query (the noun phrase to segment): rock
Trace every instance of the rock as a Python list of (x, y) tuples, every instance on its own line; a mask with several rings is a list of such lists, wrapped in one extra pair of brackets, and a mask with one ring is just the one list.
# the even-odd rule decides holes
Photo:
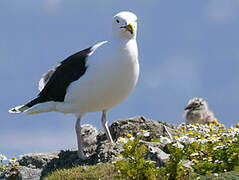
[[(142, 116), (138, 116), (134, 117), (125, 119), (121, 119), (114, 122), (109, 128), (113, 139), (115, 140), (119, 137), (121, 136), (125, 136), (127, 133), (131, 133), (134, 136), (136, 136), (139, 131), (140, 133), (140, 130), (146, 130), (150, 132), (150, 134), (149, 136), (144, 138), (144, 140), (148, 140), (149, 141), (153, 138), (158, 138), (161, 136), (168, 136), (168, 135), (165, 130), (164, 125), (163, 123), (159, 123), (155, 121), (148, 119)], [(171, 128), (172, 127), (168, 127), (168, 129), (171, 134), (175, 134)]]
[(48, 162), (49, 163), (53, 158), (57, 158), (58, 157), (57, 153), (29, 153), (31, 154), (26, 154), (19, 156), (18, 160), (17, 161), (21, 167), (22, 166), (23, 166), (35, 169), (38, 168), (44, 168)]
[(121, 153), (119, 152), (123, 151), (123, 147), (122, 146), (118, 146), (110, 144), (108, 141), (104, 141), (98, 145), (96, 151), (95, 157), (93, 157), (93, 158), (95, 162), (95, 164), (102, 162), (105, 163), (111, 161), (113, 156), (116, 156), (114, 155)]
[[(85, 160), (78, 159), (77, 153), (77, 149), (61, 151), (60, 153), (35, 153), (27, 154), (23, 155), (18, 158), (17, 163), (20, 167), (17, 172), (18, 172), (17, 177), (19, 179), (44, 179), (45, 176), (51, 172), (57, 169), (67, 168), (71, 168), (75, 166), (84, 165), (94, 165), (100, 163), (105, 163), (111, 161), (113, 156), (123, 151), (123, 146), (118, 144), (114, 145), (110, 144), (106, 139), (105, 133), (98, 131), (97, 142), (86, 147), (84, 147), (84, 152), (89, 158)], [(169, 159), (169, 154), (165, 153), (164, 150), (165, 145), (159, 142), (149, 142), (153, 138), (158, 138), (161, 136), (166, 136), (168, 135), (165, 129), (165, 124), (170, 134), (174, 135), (173, 126), (169, 126), (164, 123), (159, 123), (145, 118), (141, 116), (131, 118), (116, 120), (109, 128), (111, 132), (113, 138), (116, 143), (118, 137), (123, 136), (130, 132), (135, 137), (140, 130), (145, 130), (149, 132), (149, 137), (142, 137), (140, 143), (144, 144), (148, 147), (149, 151), (144, 158), (150, 159), (156, 162), (156, 166), (159, 167), (163, 165)]]
[(149, 151), (144, 158), (149, 159), (156, 162), (156, 167), (159, 167), (164, 166), (165, 162), (168, 160), (170, 155), (166, 153), (162, 150), (163, 146), (161, 143), (155, 142), (144, 142), (144, 143), (147, 147)]
[(18, 171), (18, 175), (16, 179), (17, 180), (39, 180), (41, 176), (42, 169), (34, 169), (23, 166), (19, 168)]
[(57, 169), (70, 168), (80, 165), (87, 164), (87, 160), (86, 162), (80, 160), (77, 155), (77, 149), (72, 149), (74, 150), (68, 150), (62, 151), (59, 153), (57, 158), (53, 158), (43, 169), (41, 175), (42, 178), (51, 172)]

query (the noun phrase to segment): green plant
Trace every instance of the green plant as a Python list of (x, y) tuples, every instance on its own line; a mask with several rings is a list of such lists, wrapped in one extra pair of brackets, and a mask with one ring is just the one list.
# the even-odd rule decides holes
[(119, 170), (122, 177), (132, 179), (155, 179), (159, 177), (166, 180), (185, 179), (194, 179), (191, 177), (199, 177), (200, 175), (204, 175), (216, 173), (223, 173), (229, 171), (239, 171), (239, 128), (238, 126), (225, 129), (224, 125), (217, 122), (218, 121), (214, 121), (208, 125), (197, 124), (186, 125), (180, 130), (174, 131), (179, 134), (172, 140), (166, 137), (157, 138), (150, 141), (155, 142), (159, 142), (165, 145), (170, 155), (169, 160), (165, 163), (165, 167), (155, 168), (155, 163), (144, 159), (145, 154), (147, 153), (147, 149), (144, 145), (140, 143), (139, 137), (135, 138), (130, 140), (126, 138), (120, 137), (120, 140), (125, 143), (124, 146), (124, 150), (121, 154), (117, 155), (118, 161), (115, 162), (115, 166), (116, 170)]
[(128, 140), (124, 145), (124, 151), (120, 154), (124, 157), (122, 159), (113, 162), (115, 169), (119, 171), (120, 172), (119, 177), (129, 179), (143, 179), (147, 180), (155, 179), (156, 175), (155, 162), (150, 160), (145, 160), (144, 156), (145, 156), (148, 150), (146, 146), (142, 144), (140, 144), (140, 139), (141, 138), (137, 137), (136, 138), (132, 140)]
[(175, 141), (167, 144), (168, 149), (170, 154), (170, 160), (166, 164), (166, 173), (169, 174), (169, 179), (178, 179), (182, 177), (191, 172), (201, 175), (231, 171), (239, 169), (239, 130), (237, 127), (225, 129), (224, 125), (215, 121), (207, 125), (198, 124), (192, 125), (188, 125), (180, 132), (178, 136), (175, 136)]
[(0, 172), (3, 172), (6, 167), (5, 163), (3, 162), (7, 161), (7, 157), (5, 155), (1, 154), (0, 155)]
[(18, 171), (19, 167), (20, 168), (16, 163), (16, 159), (17, 161), (16, 157), (10, 158), (12, 159), (7, 159), (6, 155), (0, 154), (0, 179), (2, 176), (6, 176), (7, 173), (7, 178), (8, 176), (11, 180), (11, 178), (15, 178), (19, 172)]
[(60, 169), (50, 173), (48, 176), (43, 178), (45, 180), (85, 180), (87, 179), (94, 180), (105, 179), (103, 180), (111, 179), (115, 179), (117, 174), (118, 173), (114, 171), (114, 168), (112, 164), (106, 163), (102, 163), (92, 166), (82, 166), (74, 167), (70, 169)]

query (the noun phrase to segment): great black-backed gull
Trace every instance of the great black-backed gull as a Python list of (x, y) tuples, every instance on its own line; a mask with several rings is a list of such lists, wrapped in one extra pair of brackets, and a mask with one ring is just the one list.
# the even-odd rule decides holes
[(113, 145), (113, 141), (107, 125), (106, 116), (106, 112), (113, 107), (121, 103), (130, 93), (135, 88), (139, 75), (138, 52), (136, 39), (137, 29), (137, 19), (136, 15), (130, 12), (120, 12), (113, 17), (112, 28), (112, 32), (109, 41), (105, 41), (97, 44), (91, 47), (81, 51), (71, 56), (64, 60), (58, 65), (48, 71), (39, 82), (39, 88), (40, 92), (36, 98), (24, 105), (18, 106), (9, 110), (9, 113), (18, 113), (23, 112), (26, 114), (31, 114), (55, 111), (65, 113), (72, 113), (76, 115), (77, 119), (75, 127), (77, 136), (78, 148), (78, 155), (80, 159), (85, 159), (82, 149), (82, 139), (80, 135), (81, 128), (80, 123), (83, 116), (88, 112), (102, 111), (102, 123), (108, 139)]

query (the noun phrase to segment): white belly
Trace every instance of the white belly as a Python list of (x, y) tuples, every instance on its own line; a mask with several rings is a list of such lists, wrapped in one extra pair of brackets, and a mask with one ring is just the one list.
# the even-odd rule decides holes
[[(138, 78), (139, 73), (139, 69), (138, 60), (130, 58), (129, 59), (125, 58), (126, 59), (116, 59), (112, 61), (105, 63), (100, 64), (100, 63), (93, 64), (89, 66), (85, 74), (79, 80), (74, 82), (68, 87), (67, 92), (64, 103), (58, 107), (61, 112), (70, 113), (75, 113), (82, 112), (80, 113), (93, 112), (107, 110), (117, 105), (123, 101), (130, 93), (136, 85)], [(95, 61), (98, 60), (99, 59), (94, 59)]]

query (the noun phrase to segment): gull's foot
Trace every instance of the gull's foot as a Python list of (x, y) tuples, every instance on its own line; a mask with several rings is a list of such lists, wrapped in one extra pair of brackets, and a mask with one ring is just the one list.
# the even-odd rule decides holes
[(115, 142), (113, 141), (109, 143), (113, 146), (115, 145)]
[(79, 151), (77, 153), (79, 159), (83, 160), (87, 160), (88, 158), (89, 157), (85, 156), (83, 152)]

